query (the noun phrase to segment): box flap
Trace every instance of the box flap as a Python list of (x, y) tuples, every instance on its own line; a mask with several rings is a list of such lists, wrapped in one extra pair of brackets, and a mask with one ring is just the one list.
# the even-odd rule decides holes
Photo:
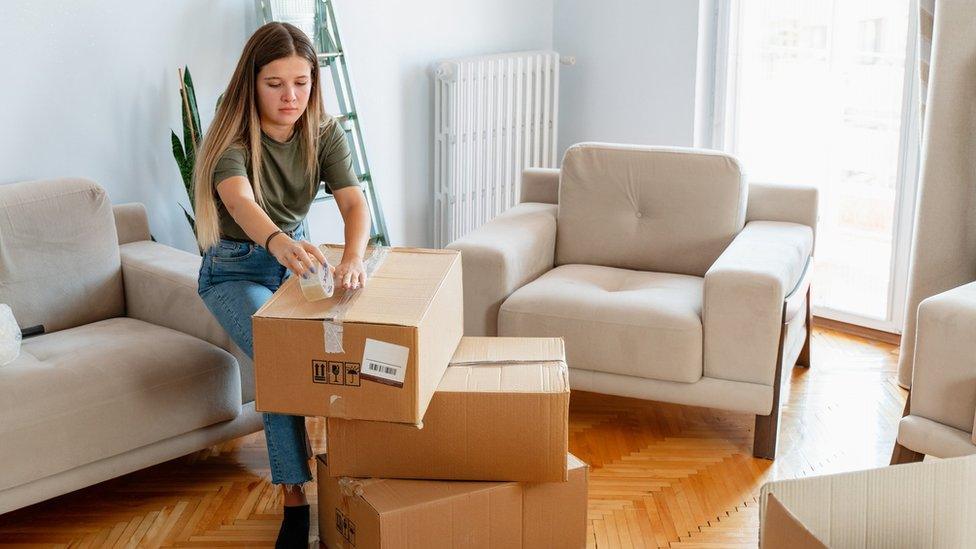
[(364, 479), (362, 486), (362, 498), (367, 502), (380, 514), (402, 510), (459, 497), (468, 497), (474, 493), (497, 488), (510, 483), (502, 482), (417, 480), (385, 479)]
[(528, 362), (565, 361), (565, 348), (563, 339), (559, 337), (466, 337), (461, 339), (451, 360), (451, 365), (458, 364), (508, 362)]
[(789, 547), (793, 549), (827, 549), (826, 545), (815, 536), (771, 493), (767, 499), (761, 534), (761, 546), (770, 549), (784, 547)]
[(569, 389), (567, 370), (565, 362), (541, 362), (521, 363), (503, 363), (466, 366), (456, 365), (448, 366), (438, 387), (438, 392), (473, 392), (486, 393), (493, 392), (516, 393), (567, 393)]
[[(418, 248), (391, 248), (385, 260), (367, 281), (366, 286), (353, 297), (343, 319), (344, 322), (364, 322), (405, 326), (418, 326), (445, 276), (461, 255), (457, 250), (438, 250)], [(312, 302), (307, 301), (301, 293), (297, 278), (291, 276), (272, 297), (253, 315), (258, 317), (321, 320), (326, 318), (333, 307), (342, 299), (346, 292), (337, 284), (335, 294), (330, 298)], [(343, 246), (334, 244), (322, 244), (321, 248), (330, 264), (337, 265), (341, 259)]]
[(501, 392), (524, 393), (560, 393), (569, 391), (568, 374), (564, 359), (565, 353), (563, 340), (558, 338), (500, 337), (462, 337), (454, 356), (436, 390), (444, 392)]

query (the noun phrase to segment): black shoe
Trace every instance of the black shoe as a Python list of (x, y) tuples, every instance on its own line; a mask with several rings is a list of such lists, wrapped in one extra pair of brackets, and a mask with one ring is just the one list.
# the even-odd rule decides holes
[(284, 516), (275, 546), (276, 549), (307, 549), (310, 526), (310, 506), (308, 504), (299, 506), (284, 506)]

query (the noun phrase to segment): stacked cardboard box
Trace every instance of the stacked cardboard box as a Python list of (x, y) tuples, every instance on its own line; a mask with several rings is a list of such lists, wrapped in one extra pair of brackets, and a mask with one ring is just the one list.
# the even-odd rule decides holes
[(411, 547), (424, 548), (447, 547), (461, 548), (474, 547), (577, 548), (585, 546), (587, 474), (587, 465), (571, 454), (566, 457), (568, 468), (568, 481), (537, 483), (418, 480), (362, 479), (328, 476), (327, 455), (319, 455), (317, 461), (319, 530), (321, 539), (328, 548), (343, 547)]
[[(252, 317), (257, 410), (299, 415), (337, 417), (419, 424), (461, 337), (463, 321), (460, 255), (457, 251), (393, 247), (363, 289), (349, 294), (338, 288), (333, 298), (310, 302), (304, 298), (296, 277), (290, 277)], [(342, 247), (329, 246), (322, 249), (330, 263), (338, 264)], [(339, 349), (329, 347), (328, 336), (338, 337)]]
[(527, 481), (562, 481), (566, 480), (567, 426), (569, 390), (562, 338), (480, 338), (464, 337), (461, 341), (426, 411), (422, 428), (396, 423), (329, 418), (327, 423), (330, 476), (430, 479)]
[[(302, 296), (296, 280), (288, 280), (253, 317), (257, 409), (261, 411), (327, 417), (328, 457), (318, 456), (320, 538), (330, 547), (580, 547), (584, 546), (587, 466), (568, 453), (568, 415), (569, 389), (564, 347), (561, 338), (462, 338), (463, 321), (460, 258), (458, 251), (393, 248), (362, 290), (346, 296), (341, 289), (330, 299), (308, 303)], [(342, 248), (329, 246), (322, 249), (336, 261)]]

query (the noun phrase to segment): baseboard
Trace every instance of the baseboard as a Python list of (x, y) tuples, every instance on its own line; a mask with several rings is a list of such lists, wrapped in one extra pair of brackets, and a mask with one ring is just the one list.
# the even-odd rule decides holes
[(814, 316), (813, 321), (814, 327), (819, 327), (828, 329), (873, 340), (900, 346), (901, 336), (898, 334), (892, 333), (865, 327), (822, 317)]

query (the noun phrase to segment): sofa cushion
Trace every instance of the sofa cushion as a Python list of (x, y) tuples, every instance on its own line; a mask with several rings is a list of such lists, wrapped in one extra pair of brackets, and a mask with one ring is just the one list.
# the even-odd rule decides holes
[(702, 335), (701, 312), (703, 278), (692, 276), (638, 271), (589, 265), (564, 265), (550, 271), (514, 292), (502, 305), (499, 316), (499, 336), (560, 336), (565, 338), (567, 361), (570, 368), (629, 375), (652, 379), (681, 382), (695, 382), (702, 377)]
[(208, 343), (170, 329), (124, 317), (106, 320), (25, 340), (19, 358), (0, 369), (0, 463), (4, 463), (0, 483), (1, 490), (236, 417), (241, 408), (240, 380), (236, 362), (230, 354)]
[(592, 143), (582, 143), (570, 147), (564, 155), (559, 189), (555, 261), (557, 265), (586, 264), (702, 276), (743, 226), (746, 212), (747, 188), (738, 163), (733, 157), (720, 152), (690, 149)]
[(41, 325), (49, 332), (124, 315), (124, 302), (118, 243), (112, 206), (104, 189), (93, 182), (82, 179), (54, 179), (0, 185), (0, 302), (9, 304), (22, 328)]

